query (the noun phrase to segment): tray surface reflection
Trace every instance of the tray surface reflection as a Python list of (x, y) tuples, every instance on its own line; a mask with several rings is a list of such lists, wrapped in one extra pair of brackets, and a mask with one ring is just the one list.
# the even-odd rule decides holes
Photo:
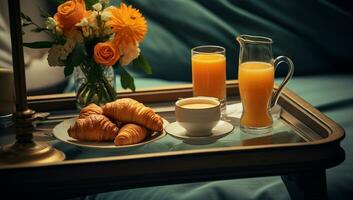
[[(72, 160), (90, 158), (96, 158), (110, 156), (117, 156), (130, 155), (154, 153), (168, 152), (186, 150), (204, 149), (228, 147), (234, 147), (236, 146), (241, 147), (261, 145), (268, 145), (292, 143), (304, 143), (308, 141), (302, 136), (302, 133), (295, 129), (283, 119), (277, 119), (274, 121), (273, 130), (270, 134), (258, 135), (244, 133), (239, 130), (239, 119), (235, 117), (228, 117), (227, 121), (235, 126), (232, 132), (210, 144), (190, 144), (169, 135), (167, 135), (158, 140), (135, 148), (109, 149), (96, 149), (72, 145), (53, 139), (50, 141), (54, 146), (62, 151), (66, 154), (67, 158), (66, 160)], [(174, 111), (170, 110), (168, 111), (160, 112), (160, 115), (170, 123), (175, 121)], [(46, 122), (38, 125), (38, 129), (49, 129), (54, 127), (62, 121), (55, 122), (51, 121)], [(42, 133), (38, 132), (35, 136), (38, 140), (43, 140), (50, 139), (50, 137), (45, 137)]]

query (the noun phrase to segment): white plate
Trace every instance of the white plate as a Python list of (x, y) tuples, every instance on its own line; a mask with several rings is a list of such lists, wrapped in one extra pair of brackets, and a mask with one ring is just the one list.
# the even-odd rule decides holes
[(234, 127), (233, 125), (228, 122), (222, 120), (211, 130), (211, 134), (208, 136), (200, 137), (196, 137), (188, 136), (187, 134), (187, 130), (180, 126), (178, 122), (174, 122), (170, 124), (165, 127), (165, 131), (170, 135), (175, 138), (182, 140), (186, 143), (193, 144), (209, 144), (215, 142), (219, 139), (227, 135), (233, 131)]
[[(75, 123), (76, 118), (72, 118), (64, 121), (54, 127), (53, 131), (53, 135), (58, 139), (64, 142), (75, 145), (83, 147), (95, 148), (104, 149), (126, 149), (143, 146), (144, 145), (160, 139), (166, 135), (165, 131), (161, 132), (155, 132), (150, 136), (148, 137), (143, 141), (139, 143), (130, 145), (118, 146), (114, 145), (114, 141), (108, 142), (98, 142), (80, 141), (76, 139), (69, 136), (67, 131), (71, 125)], [(163, 127), (165, 127), (170, 123), (164, 119), (163, 120)]]

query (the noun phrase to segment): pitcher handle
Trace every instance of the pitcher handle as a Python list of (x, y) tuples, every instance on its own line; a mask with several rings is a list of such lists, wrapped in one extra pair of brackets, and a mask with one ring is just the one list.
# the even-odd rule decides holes
[(285, 56), (278, 56), (274, 61), (274, 65), (276, 70), (280, 63), (284, 62), (288, 65), (289, 69), (287, 76), (285, 78), (278, 88), (276, 92), (274, 94), (271, 100), (271, 103), (270, 108), (272, 108), (276, 105), (281, 93), (283, 89), (287, 84), (290, 79), (292, 78), (294, 71), (294, 65), (291, 59)]

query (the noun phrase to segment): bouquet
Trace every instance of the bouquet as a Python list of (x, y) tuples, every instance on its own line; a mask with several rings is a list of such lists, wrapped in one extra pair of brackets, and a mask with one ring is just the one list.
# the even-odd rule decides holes
[(64, 67), (65, 76), (70, 76), (78, 67), (84, 76), (84, 80), (80, 80), (80, 86), (76, 89), (77, 95), (76, 99), (79, 107), (87, 106), (90, 103), (103, 104), (116, 99), (116, 93), (114, 87), (114, 75), (109, 77), (109, 69), (120, 70), (121, 80), (121, 84), (124, 89), (128, 88), (134, 91), (135, 87), (133, 78), (126, 69), (126, 66), (130, 64), (143, 70), (148, 74), (152, 73), (151, 67), (141, 54), (139, 47), (139, 43), (143, 41), (147, 31), (147, 22), (141, 13), (136, 9), (123, 3), (118, 7), (114, 6), (109, 6), (109, 0), (68, 0), (64, 1), (60, 1), (56, 13), (52, 16), (41, 9), (41, 15), (45, 20), (45, 27), (42, 27), (32, 21), (30, 17), (22, 14), (23, 26), (33, 26), (32, 32), (46, 32), (53, 41), (39, 41), (28, 43), (24, 43), (23, 45), (30, 48), (49, 48), (47, 60), (50, 66), (60, 66)]

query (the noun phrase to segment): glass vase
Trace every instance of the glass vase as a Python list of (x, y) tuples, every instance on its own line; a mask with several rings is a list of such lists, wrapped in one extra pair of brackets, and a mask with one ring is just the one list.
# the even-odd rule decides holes
[(94, 103), (98, 105), (103, 105), (109, 102), (114, 101), (117, 97), (115, 87), (115, 76), (114, 69), (110, 66), (105, 66), (97, 64), (93, 64), (91, 65), (82, 65), (75, 67), (74, 74), (75, 83), (76, 101), (76, 105), (78, 109), (80, 109), (90, 104), (90, 103)]

